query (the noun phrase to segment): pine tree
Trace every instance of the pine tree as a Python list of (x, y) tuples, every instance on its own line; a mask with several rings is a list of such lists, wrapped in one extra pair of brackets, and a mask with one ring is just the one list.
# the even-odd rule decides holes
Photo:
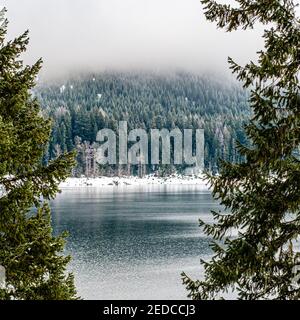
[(42, 117), (38, 101), (30, 93), (35, 84), (36, 77), (41, 67), (41, 60), (32, 66), (24, 66), (20, 58), (20, 54), (25, 51), (28, 43), (28, 31), (13, 41), (6, 42), (5, 38), (7, 31), (7, 21), (4, 17), (5, 9), (0, 12), (0, 184), (1, 188), (0, 201), (0, 263), (6, 270), (6, 287), (0, 289), (0, 299), (76, 299), (76, 293), (73, 281), (73, 275), (65, 273), (67, 264), (71, 258), (62, 254), (64, 247), (66, 233), (56, 237), (52, 235), (50, 210), (46, 201), (55, 196), (58, 191), (58, 183), (67, 177), (74, 163), (74, 153), (63, 154), (55, 160), (49, 162), (47, 166), (42, 161), (44, 151), (49, 139), (51, 127), (51, 122)]
[[(245, 87), (251, 89), (250, 102), (253, 112), (253, 116), (245, 128), (251, 146), (237, 144), (238, 150), (247, 159), (241, 164), (222, 162), (220, 177), (209, 177), (214, 197), (228, 210), (224, 212), (213, 212), (215, 222), (211, 224), (200, 221), (206, 235), (210, 236), (215, 240), (212, 244), (213, 256), (210, 261), (202, 261), (204, 268), (204, 280), (193, 280), (183, 273), (183, 281), (187, 288), (190, 297), (194, 299), (207, 299), (224, 298), (225, 291), (232, 291), (240, 299), (299, 299), (300, 257), (297, 241), (300, 233), (300, 163), (295, 154), (295, 150), (300, 144), (300, 103), (299, 80), (300, 50), (300, 21), (296, 14), (295, 5), (292, 0), (260, 0), (254, 1), (238, 0), (235, 9), (229, 5), (222, 5), (210, 0), (201, 0), (205, 7), (206, 18), (229, 32), (239, 28), (246, 29), (252, 28), (257, 21), (267, 26), (263, 36), (265, 44), (264, 50), (258, 52), (259, 58), (257, 63), (251, 62), (242, 68), (229, 58), (230, 67)], [(235, 229), (239, 232), (237, 237), (230, 237), (229, 232)]]

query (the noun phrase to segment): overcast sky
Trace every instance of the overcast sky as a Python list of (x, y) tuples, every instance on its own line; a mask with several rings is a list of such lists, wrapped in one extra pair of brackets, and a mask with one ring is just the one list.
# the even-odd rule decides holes
[(261, 49), (263, 43), (260, 37), (262, 28), (252, 31), (241, 31), (228, 34), (221, 30), (217, 30), (215, 25), (205, 20), (200, 0), (6, 0), (0, 1), (8, 9), (9, 27), (9, 37), (14, 37), (29, 28), (31, 41), (25, 58), (27, 63), (32, 63), (36, 58), (43, 57), (44, 62), (43, 77), (51, 77), (74, 71), (86, 70), (94, 72), (109, 69), (150, 69), (154, 70), (175, 69), (185, 69), (189, 71), (224, 71), (227, 67), (227, 55), (235, 58), (238, 62), (243, 63), (254, 57), (257, 50)]

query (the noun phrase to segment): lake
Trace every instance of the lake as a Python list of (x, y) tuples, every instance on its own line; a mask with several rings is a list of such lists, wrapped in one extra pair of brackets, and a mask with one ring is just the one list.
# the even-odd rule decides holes
[(201, 277), (202, 273), (200, 258), (209, 258), (210, 254), (209, 241), (198, 226), (198, 218), (211, 222), (210, 210), (218, 210), (219, 206), (212, 198), (210, 192), (204, 191), (199, 186), (162, 186), (138, 186), (64, 189), (51, 204), (53, 216), (53, 225), (55, 233), (68, 230), (70, 234), (66, 249), (67, 253), (72, 255), (73, 259), (70, 265), (70, 270), (74, 272), (78, 294), (85, 299), (187, 299), (187, 293), (182, 283), (180, 273), (184, 271), (195, 279)]

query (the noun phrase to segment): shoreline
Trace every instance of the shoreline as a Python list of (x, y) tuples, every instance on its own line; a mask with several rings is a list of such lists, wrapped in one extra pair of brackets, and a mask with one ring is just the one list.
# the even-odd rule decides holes
[(120, 186), (125, 187), (135, 186), (158, 185), (189, 185), (198, 186), (206, 190), (209, 189), (206, 181), (203, 176), (185, 176), (177, 175), (166, 177), (156, 177), (152, 175), (149, 175), (141, 178), (133, 176), (113, 177), (99, 176), (101, 177), (89, 178), (84, 177), (78, 178), (72, 177), (67, 179), (63, 182), (59, 184), (59, 188), (63, 189), (72, 188), (102, 187), (116, 187)]

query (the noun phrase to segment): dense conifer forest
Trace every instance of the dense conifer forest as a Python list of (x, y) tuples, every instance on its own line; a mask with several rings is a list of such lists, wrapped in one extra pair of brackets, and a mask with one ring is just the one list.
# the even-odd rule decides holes
[[(110, 128), (117, 131), (118, 121), (127, 121), (129, 130), (135, 128), (154, 129), (168, 128), (191, 129), (201, 128), (205, 130), (205, 167), (213, 171), (218, 171), (218, 159), (222, 158), (234, 162), (240, 162), (241, 158), (235, 149), (235, 139), (245, 143), (243, 126), (249, 117), (249, 110), (246, 91), (237, 83), (211, 76), (197, 75), (181, 72), (166, 74), (105, 72), (107, 73), (82, 75), (51, 83), (40, 83), (34, 93), (40, 101), (43, 108), (44, 115), (53, 119), (52, 137), (43, 159), (46, 162), (64, 152), (76, 148), (78, 164), (73, 173), (74, 175), (91, 174), (87, 170), (87, 150), (92, 147), (99, 129)], [(120, 174), (120, 169), (116, 166), (97, 167), (97, 174), (113, 175)], [(174, 165), (159, 169), (165, 173), (169, 173), (175, 170)], [(158, 169), (150, 165), (144, 171), (149, 173)], [(127, 173), (136, 174), (137, 170), (132, 169)], [(177, 170), (182, 170), (183, 166), (177, 166)]]

